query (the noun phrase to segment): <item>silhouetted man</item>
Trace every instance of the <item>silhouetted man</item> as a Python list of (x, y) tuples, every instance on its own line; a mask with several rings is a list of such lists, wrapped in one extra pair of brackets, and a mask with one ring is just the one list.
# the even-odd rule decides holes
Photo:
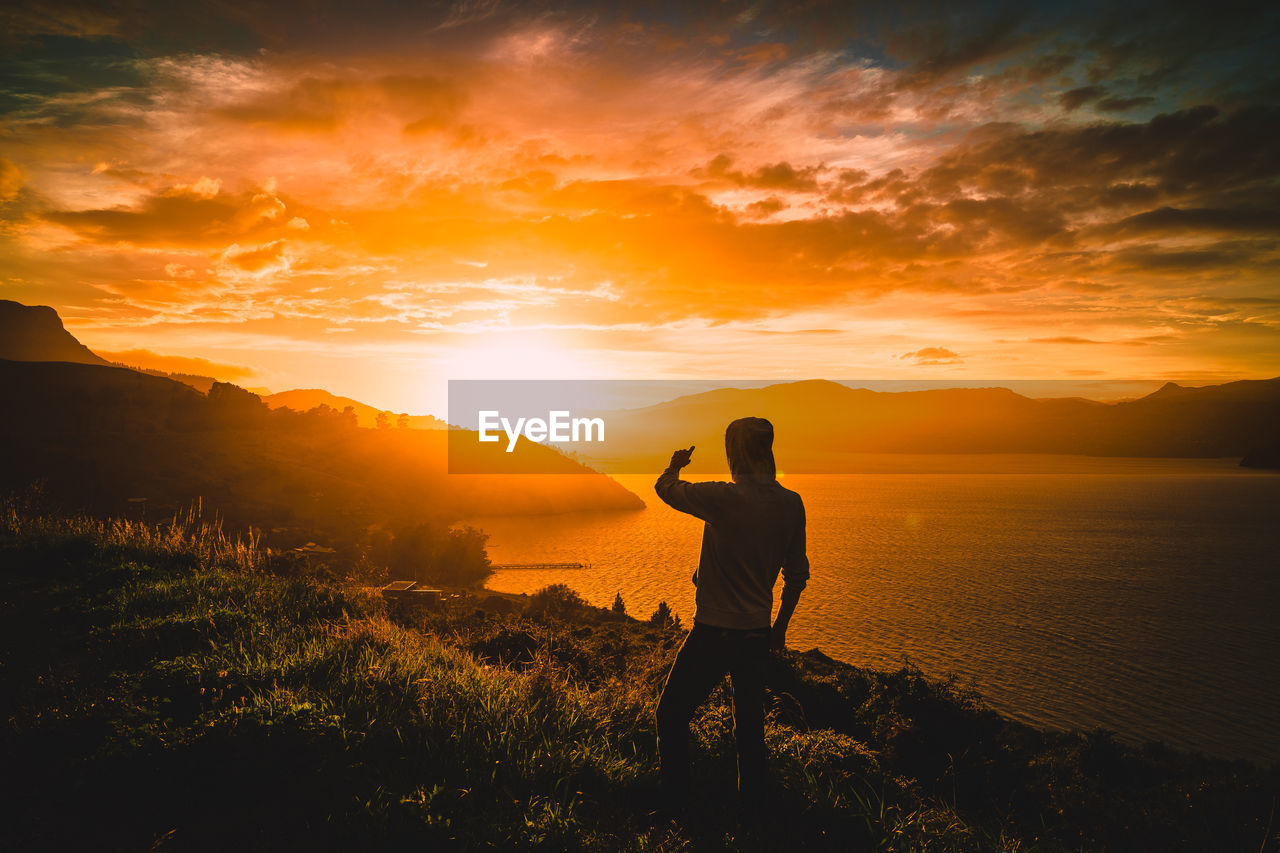
[[(705, 521), (699, 565), (693, 579), (697, 587), (694, 625), (680, 648), (663, 690), (657, 711), (658, 742), (664, 798), (669, 808), (677, 809), (687, 801), (689, 786), (689, 720), (727, 671), (731, 681), (741, 803), (745, 809), (758, 808), (764, 791), (766, 776), (763, 724), (764, 680), (769, 647), (782, 650), (789, 621), (810, 573), (806, 553), (804, 505), (799, 495), (778, 484), (772, 450), (773, 428), (768, 420), (753, 417), (734, 420), (725, 431), (725, 446), (733, 482), (690, 483), (679, 479), (679, 470), (689, 463), (694, 447), (673, 452), (670, 465), (654, 485), (659, 498), (674, 508)], [(772, 593), (780, 568), (784, 578), (780, 611), (771, 628)]]

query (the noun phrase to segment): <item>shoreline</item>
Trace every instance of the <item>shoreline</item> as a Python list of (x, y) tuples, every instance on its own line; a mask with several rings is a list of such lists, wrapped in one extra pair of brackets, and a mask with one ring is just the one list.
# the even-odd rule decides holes
[[(1214, 762), (1245, 762), (1260, 769), (1280, 764), (1280, 757), (1266, 758), (1256, 755), (1225, 755), (1202, 749), (1188, 748), (1106, 727), (1070, 725), (1058, 726), (1038, 722), (1015, 710), (1001, 707), (971, 684), (952, 675), (942, 675), (922, 670), (905, 655), (897, 667), (854, 663), (824, 652), (819, 645), (804, 650), (789, 646), (786, 651), (807, 660), (820, 662), (836, 669), (845, 668), (851, 671), (887, 675), (904, 669), (918, 672), (931, 683), (953, 685), (983, 707), (998, 715), (1011, 724), (1027, 727), (1045, 735), (1060, 736), (1075, 736), (1090, 732), (1105, 732), (1127, 747), (1136, 750), (1151, 748), (1169, 751)], [(467, 596), (467, 606), (500, 616), (521, 613), (532, 596), (527, 593), (510, 593), (482, 586), (478, 588), (451, 588)], [(579, 615), (591, 613), (592, 617), (581, 623), (585, 626), (621, 620), (605, 607), (584, 603)], [(627, 615), (623, 619), (639, 625), (646, 624), (643, 618)], [(686, 631), (693, 624), (691, 620), (681, 620)], [(497, 601), (507, 602), (495, 607)], [(571, 585), (565, 584), (573, 592)]]

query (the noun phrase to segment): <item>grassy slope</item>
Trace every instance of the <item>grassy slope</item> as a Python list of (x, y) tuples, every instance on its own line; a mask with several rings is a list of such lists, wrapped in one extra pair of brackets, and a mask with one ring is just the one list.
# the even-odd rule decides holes
[(0, 519), (2, 583), (0, 698), (9, 711), (0, 758), (20, 788), (7, 800), (6, 849), (300, 849), (519, 847), (663, 850), (763, 847), (908, 850), (1257, 849), (1264, 837), (1278, 773), (1152, 749), (1137, 754), (1101, 734), (1047, 735), (1013, 724), (910, 670), (889, 674), (856, 669), (813, 655), (787, 654), (771, 662), (771, 718), (767, 731), (778, 801), (753, 840), (720, 804), (732, 781), (732, 722), (720, 689), (697, 720), (694, 817), (681, 827), (648, 816), (656, 783), (652, 707), (681, 634), (571, 605), (565, 613), (486, 614), (468, 606), (406, 626), (388, 619), (380, 600), (281, 574), (271, 555), (191, 521), (164, 527), (25, 516), (10, 507)]

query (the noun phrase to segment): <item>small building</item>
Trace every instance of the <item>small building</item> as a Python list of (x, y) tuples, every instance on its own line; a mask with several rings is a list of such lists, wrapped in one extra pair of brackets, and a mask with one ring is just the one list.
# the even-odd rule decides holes
[(381, 595), (392, 607), (400, 609), (409, 609), (421, 607), (436, 609), (440, 606), (444, 599), (445, 595), (441, 589), (422, 586), (417, 581), (401, 580), (391, 582), (382, 588)]

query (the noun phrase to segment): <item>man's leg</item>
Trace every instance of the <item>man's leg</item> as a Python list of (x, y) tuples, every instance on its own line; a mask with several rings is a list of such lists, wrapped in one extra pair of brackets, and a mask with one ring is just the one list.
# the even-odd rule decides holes
[(664, 687), (657, 709), (657, 732), (663, 794), (669, 806), (677, 807), (687, 802), (689, 791), (689, 723), (695, 710), (707, 697), (726, 671), (725, 651), (715, 630), (695, 624), (679, 650)]
[(738, 783), (742, 804), (750, 813), (763, 806), (766, 787), (766, 754), (763, 728), (764, 716), (765, 676), (770, 638), (769, 629), (745, 632), (737, 639), (731, 659), (730, 670), (734, 708), (734, 726), (738, 760)]

